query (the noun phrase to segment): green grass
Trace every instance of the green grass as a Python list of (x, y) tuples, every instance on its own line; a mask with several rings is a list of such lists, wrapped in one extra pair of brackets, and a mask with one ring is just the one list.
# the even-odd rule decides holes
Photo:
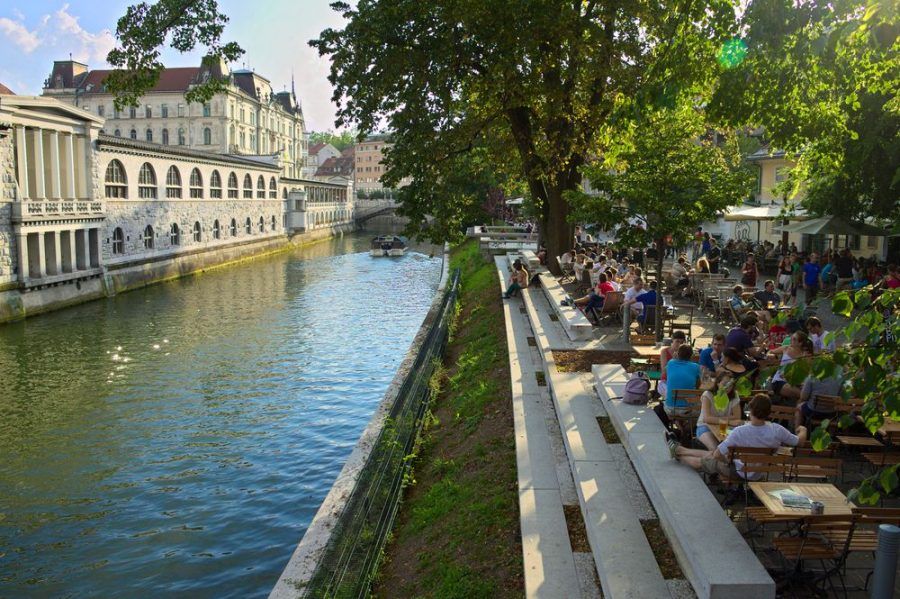
[(432, 410), (433, 416), (419, 445), (413, 485), (407, 491), (375, 590), (375, 596), (455, 598), (517, 597), (523, 595), (523, 571), (519, 528), (515, 454), (506, 338), (496, 268), (481, 258), (477, 244), (470, 241), (451, 252), (451, 268), (460, 267), (462, 275), (459, 302), (444, 365), (446, 375)]

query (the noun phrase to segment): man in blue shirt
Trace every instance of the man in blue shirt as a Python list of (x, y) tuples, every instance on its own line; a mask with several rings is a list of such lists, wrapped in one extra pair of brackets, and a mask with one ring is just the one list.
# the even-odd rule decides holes
[(641, 324), (645, 323), (648, 313), (648, 307), (653, 305), (655, 309), (657, 299), (656, 288), (657, 286), (656, 281), (650, 281), (650, 290), (643, 293), (635, 297), (635, 303), (643, 303), (643, 311), (638, 320)]
[(667, 385), (665, 401), (665, 410), (668, 416), (676, 415), (678, 409), (687, 407), (686, 402), (682, 401), (676, 403), (674, 391), (680, 389), (697, 389), (700, 379), (700, 366), (690, 360), (693, 353), (693, 348), (686, 344), (679, 347), (676, 358), (668, 361), (666, 366), (667, 380)]
[(702, 374), (708, 373), (710, 376), (714, 375), (717, 367), (721, 364), (725, 347), (725, 335), (718, 333), (713, 336), (712, 343), (709, 347), (701, 350), (699, 357), (699, 364)]
[(816, 297), (819, 287), (819, 280), (820, 268), (818, 262), (818, 257), (816, 253), (811, 253), (803, 267), (804, 287), (806, 291), (806, 300), (807, 304), (813, 301)]

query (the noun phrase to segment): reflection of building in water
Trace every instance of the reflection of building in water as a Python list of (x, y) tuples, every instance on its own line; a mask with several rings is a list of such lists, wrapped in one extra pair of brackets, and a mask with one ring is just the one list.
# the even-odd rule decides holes
[(103, 119), (77, 107), (46, 97), (3, 95), (0, 104), (0, 160), (2, 167), (0, 202), (0, 322), (104, 296), (284, 248), (289, 243), (295, 244), (332, 235), (332, 231), (352, 228), (354, 216), (352, 185), (284, 178), (278, 161), (208, 152), (184, 146), (171, 146), (100, 134)]

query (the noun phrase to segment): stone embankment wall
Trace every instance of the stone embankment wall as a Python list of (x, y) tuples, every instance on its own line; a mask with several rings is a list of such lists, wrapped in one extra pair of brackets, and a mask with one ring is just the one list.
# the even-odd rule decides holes
[(14, 268), (17, 262), (16, 249), (13, 236), (14, 235), (11, 220), (12, 202), (17, 198), (17, 189), (12, 135), (0, 135), (0, 292), (15, 285), (16, 277), (14, 273)]
[[(220, 246), (198, 244), (194, 251), (182, 251), (176, 255), (156, 255), (151, 259), (145, 258), (105, 265), (105, 275), (93, 278), (73, 284), (43, 287), (24, 292), (16, 288), (4, 290), (0, 286), (0, 323), (17, 320), (92, 300), (111, 296), (157, 283), (257, 258), (261, 256), (292, 249), (299, 246), (330, 237), (337, 233), (352, 230), (352, 225), (342, 225), (298, 234), (289, 237), (282, 233), (254, 239), (248, 235), (245, 241)], [(187, 231), (183, 233), (190, 238), (191, 232)]]

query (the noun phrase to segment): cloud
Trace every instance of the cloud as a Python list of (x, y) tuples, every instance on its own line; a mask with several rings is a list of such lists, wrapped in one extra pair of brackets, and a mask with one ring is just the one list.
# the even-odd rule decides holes
[(108, 28), (93, 34), (81, 27), (76, 16), (69, 13), (69, 5), (65, 4), (48, 19), (49, 26), (54, 32), (54, 46), (64, 48), (68, 47), (75, 59), (83, 62), (96, 61), (105, 61), (107, 55), (115, 46), (115, 37)]
[(42, 43), (38, 36), (36, 31), (29, 31), (21, 18), (17, 22), (3, 16), (0, 20), (0, 30), (10, 41), (27, 54), (29, 54), (39, 47)]

